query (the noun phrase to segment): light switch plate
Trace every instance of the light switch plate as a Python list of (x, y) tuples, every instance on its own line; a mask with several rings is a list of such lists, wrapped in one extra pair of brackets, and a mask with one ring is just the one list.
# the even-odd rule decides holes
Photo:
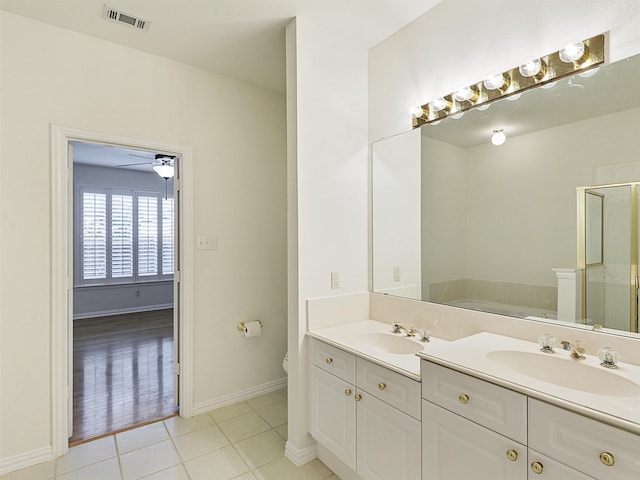
[(215, 236), (210, 237), (204, 236), (197, 236), (197, 250), (217, 250), (217, 237)]

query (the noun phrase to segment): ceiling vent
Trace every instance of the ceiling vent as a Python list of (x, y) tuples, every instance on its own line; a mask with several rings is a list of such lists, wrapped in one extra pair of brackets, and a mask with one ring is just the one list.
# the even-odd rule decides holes
[(133, 16), (104, 5), (103, 12), (103, 18), (128, 26), (137, 30), (146, 31), (149, 29), (150, 22), (141, 18)]

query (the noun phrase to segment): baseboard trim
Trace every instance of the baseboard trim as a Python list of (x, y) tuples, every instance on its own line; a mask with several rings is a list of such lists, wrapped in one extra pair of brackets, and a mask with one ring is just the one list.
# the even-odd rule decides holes
[(6, 458), (0, 459), (0, 476), (23, 468), (25, 468), (54, 459), (53, 458), (53, 451), (51, 446), (50, 446)]
[(173, 308), (174, 304), (172, 303), (166, 303), (168, 304), (163, 304), (140, 307), (134, 307), (90, 312), (75, 314), (73, 316), (73, 320), (78, 320), (108, 316), (132, 313), (139, 313)]
[(207, 401), (194, 404), (191, 414), (196, 415), (220, 408), (261, 395), (281, 389), (287, 386), (287, 377), (283, 377), (283, 378), (234, 393), (215, 398)]
[(317, 447), (315, 443), (309, 447), (300, 448), (294, 445), (288, 440), (285, 445), (285, 449), (284, 453), (285, 457), (289, 459), (293, 463), (297, 466), (303, 465), (317, 458)]

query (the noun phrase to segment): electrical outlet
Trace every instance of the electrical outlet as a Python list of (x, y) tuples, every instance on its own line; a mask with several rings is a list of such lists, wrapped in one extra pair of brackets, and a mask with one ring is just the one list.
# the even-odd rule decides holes
[(331, 272), (331, 288), (334, 289), (339, 289), (340, 287), (340, 272)]
[(399, 267), (394, 267), (393, 270), (393, 281), (396, 282), (400, 282), (401, 280), (401, 268)]

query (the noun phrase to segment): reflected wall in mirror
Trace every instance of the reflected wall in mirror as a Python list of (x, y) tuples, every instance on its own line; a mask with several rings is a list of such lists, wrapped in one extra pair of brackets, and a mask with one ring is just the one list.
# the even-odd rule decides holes
[[(602, 67), (590, 77), (577, 76), (557, 82), (553, 88), (531, 90), (516, 101), (500, 100), (484, 111), (472, 110), (457, 120), (449, 118), (438, 125), (429, 125), (374, 143), (372, 175), (373, 235), (373, 291), (523, 318), (544, 318), (573, 323), (600, 324), (608, 328), (637, 331), (637, 297), (635, 288), (638, 256), (637, 233), (623, 232), (622, 213), (607, 215), (615, 196), (602, 197), (601, 225), (589, 224), (601, 233), (599, 246), (597, 232), (590, 232), (590, 255), (595, 259), (601, 251), (601, 261), (585, 274), (584, 261), (580, 259), (578, 224), (584, 231), (586, 207), (576, 202), (576, 190), (582, 187), (612, 185), (640, 180), (640, 61), (640, 55)], [(489, 142), (492, 132), (503, 128), (508, 140), (499, 148)], [(631, 242), (635, 241), (635, 260), (625, 261)], [(593, 187), (589, 192), (602, 195), (603, 189)], [(625, 255), (615, 249), (625, 243)], [(624, 302), (625, 308), (611, 308)]]

